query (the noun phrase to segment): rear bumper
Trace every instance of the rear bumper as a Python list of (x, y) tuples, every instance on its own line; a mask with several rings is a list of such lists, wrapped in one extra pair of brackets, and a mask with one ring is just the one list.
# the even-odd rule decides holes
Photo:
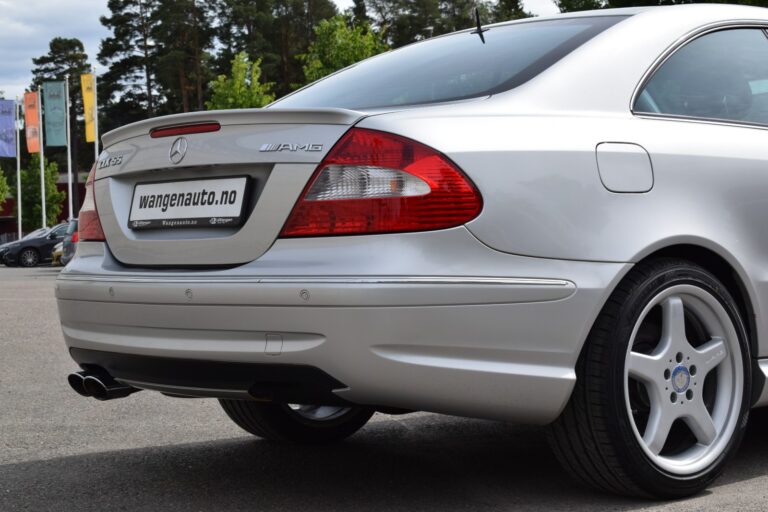
[[(250, 265), (216, 272), (140, 272), (117, 268), (102, 244), (84, 244), (57, 282), (57, 297), (65, 340), (76, 362), (95, 365), (82, 358), (83, 350), (111, 354), (113, 376), (135, 386), (192, 396), (256, 396), (252, 384), (273, 378), (263, 368), (282, 367), (288, 375), (294, 367), (312, 367), (339, 384), (330, 390), (335, 397), (348, 402), (542, 424), (555, 419), (567, 401), (575, 381), (574, 368), (582, 343), (613, 284), (629, 267), (623, 264), (571, 262), (518, 257), (489, 250), (461, 228), (444, 232), (405, 236), (358, 237), (323, 241), (278, 241), (268, 253)], [(158, 361), (189, 361), (198, 369), (189, 379), (175, 381), (174, 364), (158, 366), (166, 369), (143, 376), (119, 373), (137, 356), (154, 368)], [(227, 375), (221, 364), (245, 368), (254, 375), (233, 386), (219, 383), (203, 375)], [(385, 268), (397, 253), (400, 273), (370, 274), (360, 270)], [(442, 242), (453, 246), (453, 253), (438, 250)], [(311, 275), (295, 275), (297, 270), (312, 271)]]
[(350, 404), (337, 396), (333, 391), (345, 388), (344, 384), (318, 369), (310, 366), (261, 363), (223, 362), (149, 356), (71, 348), (70, 355), (83, 369), (96, 368), (105, 370), (118, 381), (140, 389), (149, 389), (181, 396), (251, 399), (291, 403)]

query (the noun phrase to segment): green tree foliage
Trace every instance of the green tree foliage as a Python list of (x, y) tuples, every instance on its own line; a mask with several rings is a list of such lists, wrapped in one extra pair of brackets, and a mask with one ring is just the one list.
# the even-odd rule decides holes
[(274, 42), (278, 68), (274, 76), (267, 74), (266, 79), (276, 82), (276, 91), (279, 97), (297, 88), (305, 83), (302, 63), (296, 56), (305, 53), (315, 36), (314, 29), (322, 20), (331, 18), (338, 14), (338, 10), (332, 0), (274, 0), (274, 10), (275, 20), (270, 38)]
[(370, 24), (371, 20), (368, 14), (367, 8), (365, 0), (353, 0), (353, 5), (350, 10), (351, 20), (356, 24)]
[(569, 12), (599, 9), (605, 6), (602, 0), (556, 0), (556, 3), (561, 12)]
[(0, 172), (0, 209), (1, 209), (7, 198), (10, 190), (9, 185), (3, 173)]
[[(260, 60), (261, 81), (275, 84), (270, 91), (278, 98), (314, 79), (383, 50), (385, 45), (395, 48), (437, 35), (474, 26), (474, 7), (479, 7), (483, 24), (528, 16), (518, 0), (355, 0), (342, 19), (333, 0), (108, 0), (109, 15), (101, 18), (101, 23), (111, 31), (111, 36), (103, 40), (99, 54), (100, 62), (109, 69), (100, 76), (99, 87), (103, 115), (101, 125), (104, 130), (149, 116), (195, 110), (221, 103), (211, 98), (220, 75), (230, 76), (232, 62), (241, 51)], [(561, 0), (567, 2), (599, 0)]]
[(491, 7), (491, 17), (493, 22), (498, 22), (529, 17), (532, 15), (525, 11), (520, 1), (521, 0), (498, 0), (498, 2)]
[(367, 0), (366, 5), (375, 25), (385, 37), (386, 41), (395, 48), (434, 36), (472, 27), (476, 24), (474, 9), (478, 7), (483, 24), (529, 16), (522, 8), (518, 0), (502, 0), (497, 3), (488, 1), (464, 0)]
[(262, 61), (261, 70), (269, 77), (275, 78), (278, 67), (278, 57), (275, 46), (270, 38), (273, 31), (274, 20), (273, 5), (273, 0), (216, 0), (211, 6), (217, 20), (215, 32), (219, 45), (219, 50), (213, 62), (214, 68), (218, 74), (225, 74), (229, 72), (232, 61), (237, 53), (244, 52), (248, 55), (259, 55)]
[[(81, 168), (80, 161), (82, 159), (82, 167), (90, 166), (93, 162), (92, 146), (85, 141), (85, 130), (84, 123), (78, 120), (78, 115), (83, 112), (82, 94), (80, 82), (80, 75), (91, 71), (83, 44), (79, 39), (57, 37), (50, 40), (48, 53), (32, 60), (34, 66), (32, 70), (33, 79), (31, 87), (36, 88), (46, 81), (64, 80), (66, 74), (69, 74), (70, 114), (71, 151), (73, 171)], [(46, 148), (46, 156), (57, 163), (60, 168), (66, 169), (66, 148)], [(75, 203), (78, 205), (75, 186)]]
[(395, 0), (399, 7), (395, 8), (396, 15), (388, 32), (393, 47), (398, 47), (442, 33), (440, 21), (441, 12), (439, 0)]
[(100, 105), (106, 124), (103, 128), (110, 129), (131, 122), (153, 116), (157, 108), (157, 46), (152, 38), (153, 27), (156, 22), (153, 17), (158, 4), (157, 0), (109, 0), (107, 6), (111, 14), (100, 18), (100, 23), (112, 32), (112, 36), (102, 40), (98, 57), (100, 63), (108, 69), (100, 75), (97, 90)]
[(239, 52), (231, 62), (231, 73), (229, 77), (222, 75), (218, 76), (216, 80), (210, 84), (212, 93), (211, 98), (205, 105), (210, 109), (260, 108), (273, 101), (276, 97), (270, 91), (274, 84), (261, 82), (260, 58), (252, 63), (245, 52)]
[[(39, 152), (32, 155), (28, 166), (21, 170), (22, 216), (22, 229), (27, 232), (41, 227), (42, 214), (40, 180), (40, 161)], [(45, 171), (46, 209), (47, 220), (50, 226), (55, 223), (62, 211), (66, 193), (58, 191), (56, 184), (59, 174), (58, 166), (55, 162), (51, 162), (46, 159)], [(16, 197), (16, 189), (15, 184), (12, 188), (12, 196)]]
[(367, 24), (349, 26), (344, 16), (337, 16), (328, 20), (321, 21), (315, 28), (316, 39), (311, 43), (307, 52), (299, 57), (304, 63), (303, 69), (306, 81), (311, 82), (319, 79), (338, 70), (384, 51), (388, 48), (378, 33), (374, 32)]
[(152, 15), (153, 24), (151, 34), (158, 47), (157, 63), (158, 81), (164, 92), (166, 103), (166, 112), (188, 112), (194, 110), (203, 110), (205, 101), (205, 86), (211, 78), (207, 63), (210, 58), (208, 52), (213, 46), (214, 31), (212, 26), (210, 13), (211, 5), (201, 0), (158, 0), (158, 5)]

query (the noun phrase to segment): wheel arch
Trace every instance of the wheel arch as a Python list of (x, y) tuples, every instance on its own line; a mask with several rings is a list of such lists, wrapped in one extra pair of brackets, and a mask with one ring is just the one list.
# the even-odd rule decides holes
[(760, 397), (766, 382), (765, 376), (758, 366), (756, 356), (759, 352), (760, 329), (756, 314), (757, 299), (746, 272), (731, 253), (709, 241), (702, 242), (697, 240), (679, 242), (652, 249), (640, 254), (634, 260), (636, 264), (660, 258), (675, 258), (687, 260), (704, 268), (710, 272), (722, 282), (733, 297), (744, 319), (752, 358), (752, 404), (756, 403)]
[(636, 264), (660, 258), (677, 258), (686, 260), (696, 264), (708, 270), (722, 282), (736, 301), (744, 319), (749, 338), (750, 348), (753, 354), (757, 354), (759, 347), (758, 343), (759, 337), (755, 306), (756, 301), (754, 293), (744, 270), (736, 262), (732, 255), (725, 251), (721, 253), (709, 247), (694, 243), (678, 243), (653, 250), (637, 259)]

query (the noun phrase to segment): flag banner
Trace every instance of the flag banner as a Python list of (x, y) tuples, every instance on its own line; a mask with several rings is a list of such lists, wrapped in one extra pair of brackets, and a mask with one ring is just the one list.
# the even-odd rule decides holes
[(0, 157), (16, 157), (15, 110), (15, 100), (0, 100)]
[(95, 111), (96, 103), (94, 93), (94, 75), (91, 73), (81, 75), (81, 82), (84, 110), (84, 114), (86, 130), (86, 142), (95, 142)]
[(66, 125), (65, 85), (63, 81), (56, 81), (54, 82), (43, 82), (43, 89), (44, 123), (45, 130), (44, 139), (46, 146), (67, 146)]
[(26, 92), (24, 95), (24, 108), (25, 128), (27, 149), (29, 153), (39, 153), (40, 149), (39, 126), (38, 110), (39, 106), (38, 99), (38, 93), (34, 92)]

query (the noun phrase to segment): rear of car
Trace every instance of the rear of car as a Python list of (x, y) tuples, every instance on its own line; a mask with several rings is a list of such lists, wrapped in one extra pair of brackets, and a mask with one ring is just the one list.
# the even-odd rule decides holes
[[(209, 112), (159, 118), (124, 127), (104, 136), (105, 150), (88, 180), (76, 256), (58, 278), (57, 295), (65, 342), (81, 370), (68, 376), (71, 386), (81, 394), (102, 400), (123, 397), (147, 388), (173, 396), (217, 397), (230, 418), (250, 433), (273, 440), (324, 442), (346, 438), (364, 425), (375, 409), (392, 413), (418, 410), (538, 424), (551, 423), (549, 442), (567, 469), (594, 488), (636, 496), (684, 497), (707, 487), (737, 450), (751, 405), (768, 403), (764, 384), (766, 346), (751, 341), (765, 322), (759, 312), (765, 286), (761, 230), (754, 223), (765, 213), (760, 191), (763, 129), (721, 122), (723, 113), (743, 121), (749, 109), (744, 101), (765, 91), (762, 75), (753, 71), (768, 23), (764, 9), (720, 5), (605, 11), (483, 27), (429, 40), (364, 61), (259, 110)], [(692, 80), (689, 72), (666, 74), (667, 63), (697, 61), (684, 55), (699, 41), (712, 41), (719, 60), (746, 53), (741, 87), (735, 89), (729, 67), (696, 64), (716, 81)], [(663, 114), (665, 97), (682, 99), (672, 118)], [(657, 92), (648, 73), (672, 82)], [(633, 100), (639, 90), (652, 96), (648, 106)], [(697, 85), (682, 97), (675, 82)], [(736, 41), (741, 51), (730, 51), (723, 41)], [(715, 119), (679, 117), (683, 112)]]
[[(627, 267), (619, 263), (570, 262), (523, 257), (492, 250), (465, 227), (483, 213), (483, 193), (472, 180), (475, 169), (457, 164), (447, 143), (437, 148), (410, 137), (370, 128), (370, 122), (414, 105), (480, 105), (491, 95), (520, 86), (626, 16), (597, 16), (497, 26), (480, 37), (468, 30), (374, 58), (317, 83), (262, 110), (200, 112), (142, 121), (104, 135), (104, 151), (89, 177), (79, 221), (77, 254), (58, 278), (57, 296), (64, 336), (71, 355), (84, 371), (72, 377), (73, 386), (82, 393), (110, 399), (142, 388), (178, 395), (308, 404), (338, 404), (419, 410), (538, 423), (553, 421), (564, 407), (575, 380), (574, 366), (579, 347), (610, 283)], [(86, 389), (85, 379), (99, 374), (113, 386)]]

